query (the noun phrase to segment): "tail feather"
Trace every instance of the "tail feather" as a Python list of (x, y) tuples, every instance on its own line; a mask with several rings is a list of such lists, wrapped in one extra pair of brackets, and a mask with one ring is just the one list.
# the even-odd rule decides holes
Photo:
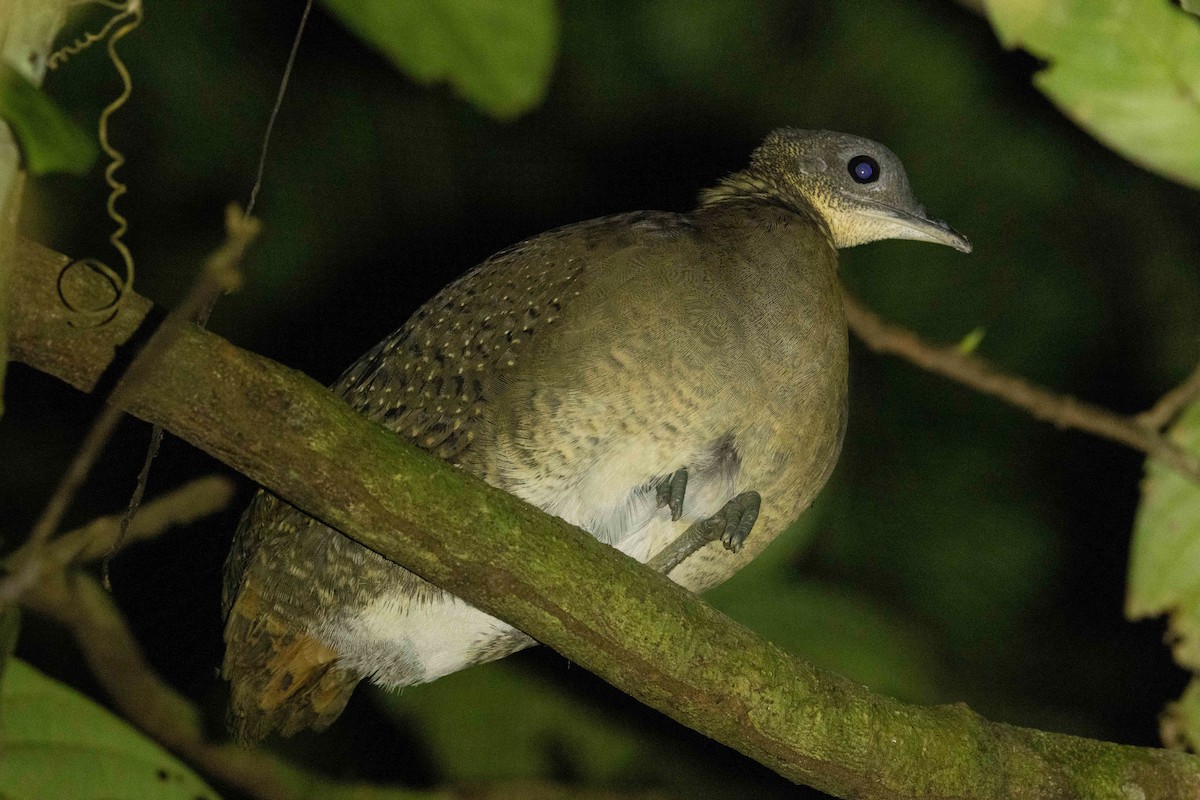
[(287, 737), (307, 728), (322, 731), (340, 715), (361, 675), (338, 665), (338, 653), (305, 631), (299, 630), (264, 604), (252, 580), (243, 583), (228, 615), (225, 630), (226, 651), (222, 673), (232, 686), (228, 723), (232, 734), (243, 743), (256, 742), (275, 730)]

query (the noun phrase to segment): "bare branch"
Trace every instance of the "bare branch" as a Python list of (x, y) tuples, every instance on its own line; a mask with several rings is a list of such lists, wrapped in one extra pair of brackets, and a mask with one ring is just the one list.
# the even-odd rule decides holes
[(843, 301), (850, 329), (872, 350), (901, 357), (925, 369), (1002, 400), (1060, 428), (1076, 429), (1122, 444), (1145, 453), (1200, 483), (1200, 459), (1164, 437), (1154, 428), (1139, 421), (1065, 395), (1055, 393), (1023, 378), (1004, 371), (982, 358), (964, 353), (955, 347), (932, 345), (907, 329), (885, 322), (879, 315), (864, 306), (843, 287)]
[[(171, 528), (186, 525), (226, 509), (233, 497), (235, 488), (232, 480), (222, 475), (212, 475), (194, 480), (145, 504), (138, 516), (128, 529), (124, 545), (156, 538)], [(64, 566), (84, 563), (104, 556), (118, 537), (123, 513), (97, 518), (83, 527), (63, 534), (48, 547), (48, 560), (57, 565)]]
[(34, 526), (23, 548), (27, 554), (18, 568), (0, 582), (0, 604), (13, 601), (30, 586), (40, 569), (37, 552), (46, 546), (59, 526), (73, 499), (95, 465), (116, 428), (125, 415), (120, 409), (107, 404), (94, 421)]
[(1190, 376), (1177, 386), (1165, 394), (1149, 409), (1133, 418), (1137, 423), (1147, 428), (1161, 431), (1171, 423), (1185, 407), (1200, 396), (1200, 365), (1199, 363)]
[[(47, 572), (99, 557), (110, 550), (118, 538), (123, 514), (100, 518), (49, 543), (30, 539), (4, 561), (4, 566), (10, 573), (0, 584), (0, 606), (18, 599), (23, 592), (33, 587)], [(146, 517), (130, 528), (133, 541), (153, 538), (173, 526), (187, 524), (225, 508), (233, 495), (233, 483), (220, 475), (196, 480), (158, 498), (146, 507)]]

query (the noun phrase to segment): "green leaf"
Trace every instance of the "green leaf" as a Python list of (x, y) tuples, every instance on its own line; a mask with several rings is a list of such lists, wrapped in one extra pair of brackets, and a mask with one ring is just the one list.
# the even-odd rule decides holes
[[(1200, 672), (1200, 486), (1181, 474), (1153, 460), (1148, 460), (1134, 526), (1126, 607), (1126, 614), (1131, 620), (1169, 614), (1169, 638), (1176, 661), (1193, 672)], [(1194, 682), (1180, 702), (1168, 708), (1167, 716), (1173, 718), (1177, 733), (1188, 737), (1193, 747), (1200, 743), (1200, 691)], [(1194, 402), (1181, 416), (1168, 433), (1172, 440), (1194, 453), (1200, 453), (1200, 402)]]
[(1035, 84), (1073, 121), (1108, 146), (1143, 167), (1190, 186), (1200, 187), (1200, 27), (1195, 18), (1164, 0), (986, 0), (989, 18), (1003, 44), (1008, 48), (1022, 47), (1050, 64), (1035, 76)]
[(545, 94), (556, 56), (558, 32), (557, 8), (553, 0), (408, 0), (400, 4), (392, 0), (322, 0), (327, 8), (342, 20), (345, 25), (424, 85), (446, 81), (465, 99), (479, 109), (498, 118), (510, 118), (533, 108)]
[(986, 328), (982, 327), (976, 327), (960, 340), (957, 346), (958, 351), (963, 354), (968, 355), (976, 351), (986, 335)]
[(1180, 699), (1167, 705), (1160, 719), (1160, 733), (1164, 744), (1173, 749), (1195, 749), (1196, 742), (1200, 742), (1200, 680), (1193, 678), (1189, 683)]
[(85, 173), (96, 159), (98, 148), (94, 140), (41, 91), (7, 63), (0, 63), (0, 117), (9, 124), (20, 147), (27, 171), (35, 175), (64, 172), (78, 175)]
[[(1200, 670), (1200, 636), (1190, 635), (1200, 629), (1200, 486), (1176, 471), (1153, 460), (1148, 460), (1133, 532), (1126, 614), (1131, 620), (1171, 613), (1171, 631), (1183, 637), (1175, 642), (1175, 654), (1180, 663), (1194, 670)], [(1191, 452), (1200, 453), (1200, 401), (1187, 408), (1170, 430), (1169, 438)]]
[(215, 800), (218, 796), (187, 767), (122, 720), (75, 691), (51, 679), (19, 659), (11, 659), (0, 695), (0, 796), (6, 800), (179, 800)]

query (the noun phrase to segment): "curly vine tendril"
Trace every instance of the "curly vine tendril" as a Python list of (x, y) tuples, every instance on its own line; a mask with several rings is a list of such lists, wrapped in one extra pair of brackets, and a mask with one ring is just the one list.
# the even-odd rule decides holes
[[(73, 261), (64, 268), (59, 278), (59, 295), (66, 306), (83, 318), (85, 327), (95, 327), (110, 321), (132, 289), (135, 273), (133, 256), (123, 240), (128, 228), (128, 220), (116, 209), (116, 202), (129, 188), (114, 175), (125, 162), (125, 157), (109, 142), (108, 125), (110, 117), (126, 103), (132, 94), (132, 80), (129, 72), (116, 50), (116, 43), (141, 24), (143, 16), (142, 0), (127, 0), (121, 3), (110, 0), (89, 0), (118, 11), (97, 33), (89, 32), (52, 54), (47, 61), (49, 69), (56, 69), (72, 57), (96, 42), (107, 39), (106, 50), (109, 58), (122, 82), (122, 91), (101, 112), (98, 123), (98, 137), (101, 149), (110, 160), (103, 174), (110, 191), (106, 205), (107, 214), (117, 224), (108, 239), (123, 261), (125, 274), (124, 280), (113, 270), (96, 259), (89, 258)], [(114, 300), (101, 309), (83, 309), (75, 306), (63, 292), (62, 281), (67, 272), (75, 265), (85, 265), (105, 276), (118, 288)]]
[[(49, 55), (46, 65), (49, 70), (56, 70), (72, 57), (85, 50), (96, 42), (104, 40), (112, 30), (127, 15), (123, 14), (117, 14), (110, 18), (98, 32), (86, 32), (78, 38)], [(114, 0), (76, 0), (69, 5), (76, 6), (88, 3), (96, 3), (120, 12), (126, 12), (128, 3), (122, 2), (114, 2)]]

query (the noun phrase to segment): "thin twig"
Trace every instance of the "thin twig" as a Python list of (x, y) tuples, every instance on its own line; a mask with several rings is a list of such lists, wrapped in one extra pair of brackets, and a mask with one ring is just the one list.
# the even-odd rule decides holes
[(29, 557), (22, 561), (21, 567), (0, 580), (0, 606), (13, 601), (30, 586), (40, 570), (37, 554), (49, 541), (60, 526), (63, 518), (73, 499), (99, 458), (117, 425), (126, 414), (115, 406), (106, 405), (92, 425), (22, 548), (29, 553)]
[[(139, 26), (142, 19), (141, 0), (131, 0), (118, 7), (120, 13), (111, 18), (100, 33), (76, 44), (75, 52), (92, 43), (108, 37), (107, 48), (110, 59), (122, 82), (122, 92), (101, 113), (98, 125), (98, 139), (101, 147), (110, 160), (105, 170), (105, 178), (111, 189), (106, 207), (110, 216), (117, 225), (110, 237), (110, 242), (123, 259), (127, 275), (118, 292), (121, 296), (128, 291), (133, 277), (133, 258), (122, 240), (128, 226), (126, 220), (116, 209), (116, 202), (126, 191), (126, 186), (115, 178), (115, 173), (124, 163), (124, 156), (110, 144), (107, 133), (108, 119), (127, 102), (132, 91), (132, 85), (129, 73), (115, 50), (116, 42)], [(28, 537), (35, 551), (46, 543), (56, 532), (77, 491), (86, 479), (124, 414), (116, 408), (106, 407), (93, 424)], [(22, 569), (0, 582), (0, 605), (13, 600), (29, 582), (31, 573)], [(36, 569), (36, 557), (28, 561), (28, 569)], [(113, 27), (122, 22), (122, 26), (113, 33)]]
[(1006, 372), (980, 357), (962, 353), (958, 348), (932, 345), (907, 329), (885, 322), (879, 315), (864, 306), (843, 287), (842, 297), (850, 329), (873, 351), (900, 356), (923, 368), (1000, 399), (1060, 428), (1080, 430), (1127, 446), (1145, 453), (1200, 483), (1200, 459), (1161, 435), (1157, 429), (1141, 422), (1138, 417), (1124, 416), (1066, 395), (1058, 394), (1018, 376)]
[(275, 99), (264, 134), (254, 180), (245, 212), (247, 217), (252, 213), (262, 183), (268, 151), (274, 128), (289, 82), (298, 50), (313, 3), (312, 0), (307, 0), (298, 25)]
[[(275, 123), (282, 105), (300, 43), (312, 6), (312, 0), (307, 0), (301, 16), (263, 137), (254, 180), (247, 205), (242, 213), (243, 223), (249, 223), (262, 183), (270, 143)], [(119, 545), (124, 533), (136, 515), (147, 486), (151, 468), (161, 446), (164, 431), (160, 425), (153, 425), (143, 464), (130, 499), (120, 535), (113, 545), (113, 553)], [(213, 286), (205, 286), (203, 280), (194, 286), (181, 311), (183, 318), (190, 319), (201, 327), (205, 327), (215, 305), (221, 294), (233, 290), (227, 287), (217, 292)], [(112, 591), (109, 570), (112, 553), (102, 561), (102, 581), (105, 588)], [(240, 285), (240, 277), (235, 267), (227, 276), (231, 285), (235, 282)], [(227, 233), (232, 226), (227, 219)], [(240, 252), (235, 260), (240, 261)]]
[(277, 771), (280, 766), (269, 756), (207, 741), (203, 735), (201, 714), (189, 701), (164, 682), (146, 661), (136, 640), (111, 598), (93, 578), (76, 570), (47, 577), (24, 597), (27, 606), (60, 622), (73, 634), (91, 670), (124, 716), (159, 742), (208, 774), (259, 798), (283, 798), (290, 795)]
[[(256, 173), (249, 200), (239, 222), (232, 219), (235, 209), (232, 205), (227, 209), (226, 227), (227, 237), (224, 245), (209, 258), (202, 276), (192, 287), (184, 301), (172, 316), (205, 326), (217, 299), (223, 294), (240, 288), (241, 277), (238, 267), (246, 248), (259, 232), (259, 223), (250, 216), (261, 186), (269, 146), (276, 118), (280, 110), (313, 1), (308, 0), (303, 11), (262, 141)], [(123, 414), (113, 406), (106, 406), (89, 431), (84, 443), (30, 535), (30, 540), (40, 545), (48, 541), (57, 529), (74, 496), (93, 468)], [(122, 530), (126, 529), (136, 515), (147, 486), (150, 469), (163, 439), (162, 427), (154, 425), (146, 455), (129, 502)], [(18, 594), (30, 578), (22, 571), (0, 582), (0, 603)], [(128, 275), (132, 278), (132, 260), (119, 240), (125, 224), (123, 218), (119, 218), (120, 228), (114, 242), (125, 258)], [(102, 562), (102, 579), (105, 587), (111, 589), (109, 574), (110, 553)], [(140, 19), (141, 3), (129, 3), (127, 14), (135, 14), (135, 23), (127, 27), (130, 31)], [(117, 107), (128, 97), (128, 75), (114, 53), (113, 58), (126, 82), (125, 91)], [(129, 31), (123, 28), (110, 41), (110, 51), (114, 41)], [(114, 170), (123, 160), (119, 153), (114, 154)], [(120, 544), (119, 536), (112, 546), (114, 553)], [(121, 381), (131, 377), (128, 373)]]
[(159, 450), (164, 435), (161, 426), (153, 425), (150, 440), (143, 461), (143, 465), (137, 477), (134, 490), (127, 505), (126, 511), (120, 520), (117, 536), (113, 539), (101, 564), (101, 581), (106, 591), (112, 592), (110, 569), (111, 560), (122, 546), (128, 531), (139, 509), (147, 487), (151, 465)]
[[(171, 528), (187, 525), (226, 509), (234, 496), (235, 484), (231, 478), (220, 474), (195, 479), (146, 503), (141, 509), (136, 521), (127, 529), (123, 546), (155, 538)], [(97, 518), (86, 525), (60, 535), (47, 549), (47, 561), (64, 567), (81, 564), (103, 557), (121, 534), (122, 513)]]
[[(4, 560), (3, 567), (13, 575), (20, 575), (25, 590), (41, 579), (47, 570), (60, 569), (101, 557), (107, 552), (120, 535), (120, 524), (124, 514), (96, 518), (86, 525), (66, 533), (47, 543), (28, 541)], [(143, 514), (129, 530), (129, 542), (151, 539), (176, 526), (185, 525), (224, 509), (233, 497), (234, 483), (227, 477), (214, 475), (194, 480), (154, 499), (145, 506)]]
[[(243, 213), (235, 203), (226, 207), (226, 240), (208, 258), (200, 275), (182, 302), (169, 316), (162, 330), (156, 333), (122, 378), (115, 392), (137, 381), (157, 360), (158, 356), (169, 348), (177, 334), (179, 322), (193, 322), (204, 325), (217, 299), (223, 294), (240, 288), (242, 280), (240, 265), (246, 251), (261, 230), (260, 221)], [(149, 445), (122, 523), (122, 533), (113, 544), (101, 567), (103, 584), (110, 591), (109, 567), (111, 559), (120, 546), (125, 531), (134, 519), (147, 485), (151, 466), (161, 444), (163, 433), (161, 426), (153, 425)]]
[(1173, 389), (1162, 396), (1150, 409), (1132, 418), (1140, 425), (1160, 431), (1167, 427), (1187, 405), (1200, 396), (1200, 363), (1190, 376)]
[[(121, 378), (116, 391), (137, 381), (173, 341), (179, 327), (171, 322), (195, 318), (210, 307), (215, 298), (240, 286), (241, 278), (238, 266), (245, 252), (262, 227), (257, 219), (246, 217), (234, 203), (226, 209), (227, 239), (207, 260), (202, 274), (181, 305), (168, 318), (162, 329), (154, 336)], [(117, 406), (109, 404), (103, 409), (96, 419), (27, 540), (29, 557), (19, 569), (0, 580), (0, 603), (12, 601), (27, 587), (37, 571), (37, 552), (53, 537), (78, 490), (94, 467), (117, 425), (124, 415)], [(145, 464), (130, 506), (136, 512), (135, 502), (139, 502), (144, 491), (147, 466)], [(114, 552), (120, 542), (113, 542)], [(127, 511), (130, 521), (133, 515)]]

